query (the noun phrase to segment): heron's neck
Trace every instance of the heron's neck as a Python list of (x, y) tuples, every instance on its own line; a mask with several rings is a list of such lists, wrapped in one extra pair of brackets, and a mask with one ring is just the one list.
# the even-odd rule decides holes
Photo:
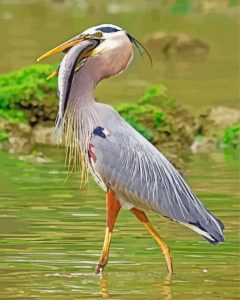
[[(80, 69), (74, 74), (69, 101), (69, 105), (75, 110), (85, 110), (88, 105), (90, 109), (92, 104), (93, 107), (95, 102), (94, 95), (94, 91), (96, 86), (102, 79), (111, 77), (123, 71), (128, 65), (132, 58), (133, 51), (132, 47), (127, 38), (124, 45), (123, 41), (122, 43), (124, 46), (124, 52), (122, 47), (116, 47), (111, 50), (104, 52), (99, 55), (94, 56), (90, 57)], [(105, 41), (105, 47), (108, 48), (108, 47)]]
[(92, 64), (87, 61), (82, 68), (75, 72), (67, 105), (66, 111), (64, 117), (65, 120), (70, 120), (70, 126), (77, 128), (79, 138), (83, 143), (82, 148), (85, 148), (84, 143), (89, 140), (93, 130), (97, 126), (98, 122), (98, 114), (96, 108), (96, 103), (94, 95), (95, 88), (98, 82), (95, 69)]

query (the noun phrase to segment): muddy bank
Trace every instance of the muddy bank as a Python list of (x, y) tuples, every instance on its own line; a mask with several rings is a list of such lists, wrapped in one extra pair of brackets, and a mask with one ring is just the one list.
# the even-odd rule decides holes
[[(161, 109), (153, 105), (135, 104), (124, 104), (118, 107), (119, 112), (131, 125), (148, 139), (153, 144), (180, 170), (185, 169), (184, 156), (197, 153), (209, 153), (225, 147), (230, 147), (235, 149), (239, 148), (240, 142), (240, 127), (239, 123), (240, 119), (239, 112), (225, 107), (213, 108), (197, 117), (195, 117), (186, 109), (176, 104), (172, 107), (163, 105)], [(18, 155), (19, 159), (23, 159), (30, 162), (43, 163), (49, 162), (49, 158), (36, 150), (44, 146), (55, 148), (59, 147), (52, 136), (54, 128), (54, 122), (42, 122), (34, 126), (22, 122), (12, 123), (6, 120), (0, 119), (0, 133), (4, 133), (0, 142), (0, 150), (6, 150), (13, 154)], [(220, 113), (213, 120), (213, 116), (218, 112), (223, 112), (222, 118), (222, 122), (218, 123), (220, 119)], [(60, 147), (65, 146), (62, 143)]]
[[(157, 85), (149, 88), (137, 103), (124, 103), (114, 107), (120, 113), (123, 118), (167, 156), (177, 167), (181, 168), (183, 154), (187, 152), (207, 152), (215, 150), (220, 147), (228, 145), (235, 147), (239, 147), (240, 125), (240, 114), (238, 110), (222, 107), (212, 108), (195, 117), (191, 112), (179, 104), (169, 96), (167, 88), (162, 85)], [(58, 108), (57, 85), (56, 78), (52, 81), (46, 81), (46, 77), (51, 73), (55, 66), (47, 65), (32, 66), (11, 74), (0, 76), (0, 149), (8, 150), (10, 153), (23, 154), (29, 154), (40, 145), (56, 146), (56, 141), (53, 140), (52, 135), (54, 127), (54, 121), (56, 117)]]

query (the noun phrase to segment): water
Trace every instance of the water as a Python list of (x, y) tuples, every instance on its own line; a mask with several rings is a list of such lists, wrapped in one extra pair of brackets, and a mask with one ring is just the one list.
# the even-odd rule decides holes
[(175, 274), (172, 279), (168, 279), (164, 259), (158, 247), (135, 217), (127, 211), (122, 211), (119, 216), (113, 236), (109, 262), (103, 276), (96, 276), (93, 272), (101, 251), (105, 227), (105, 203), (104, 194), (92, 181), (87, 190), (79, 191), (79, 179), (73, 176), (64, 184), (66, 173), (63, 161), (63, 153), (52, 151), (53, 163), (39, 165), (18, 160), (0, 151), (0, 204), (0, 299), (28, 299), (32, 298), (43, 299), (142, 299), (233, 299), (239, 299), (239, 203), (237, 170), (238, 166), (235, 160), (226, 161), (222, 153), (215, 153), (210, 156), (196, 155), (189, 164), (188, 181), (194, 190), (212, 212), (221, 218), (226, 227), (225, 234), (226, 242), (217, 246), (212, 246), (189, 229), (152, 214), (149, 215), (152, 222), (171, 247)]
[[(198, 57), (194, 59), (176, 59), (165, 60), (160, 55), (154, 54), (157, 50), (149, 49), (153, 56), (153, 69), (146, 56), (143, 60), (137, 53), (135, 60), (127, 71), (117, 77), (106, 80), (97, 90), (97, 98), (108, 103), (135, 102), (142, 96), (145, 89), (153, 84), (163, 83), (168, 86), (171, 96), (198, 113), (206, 107), (220, 105), (235, 107), (239, 107), (239, 11), (234, 6), (220, 13), (203, 14), (191, 12), (185, 15), (170, 13), (170, 1), (165, 1), (161, 6), (159, 0), (144, 1), (132, 0), (123, 0), (116, 3), (109, 0), (102, 1), (68, 0), (1, 0), (0, 5), (0, 26), (1, 30), (0, 65), (0, 73), (12, 71), (36, 62), (36, 58), (51, 48), (81, 32), (85, 29), (94, 25), (108, 22), (118, 24), (126, 29), (140, 41), (144, 43), (145, 38), (155, 31), (184, 32), (190, 35), (201, 39), (210, 45), (210, 52), (205, 60)], [(45, 61), (58, 63), (62, 55), (57, 55)]]

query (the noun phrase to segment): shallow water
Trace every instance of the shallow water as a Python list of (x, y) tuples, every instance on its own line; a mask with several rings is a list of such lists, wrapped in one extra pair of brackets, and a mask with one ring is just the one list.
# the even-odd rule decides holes
[(210, 156), (196, 155), (189, 164), (189, 169), (187, 179), (193, 189), (211, 211), (221, 218), (226, 227), (225, 234), (226, 242), (217, 246), (211, 245), (189, 229), (152, 214), (149, 215), (152, 222), (171, 247), (175, 274), (172, 279), (167, 279), (164, 259), (158, 247), (138, 221), (127, 211), (122, 211), (119, 216), (113, 236), (109, 263), (102, 277), (93, 274), (94, 269), (102, 248), (105, 226), (105, 203), (104, 194), (92, 181), (87, 190), (79, 191), (79, 179), (73, 176), (64, 184), (66, 173), (63, 161), (63, 152), (53, 152), (53, 163), (39, 165), (17, 160), (5, 153), (0, 152), (0, 274), (0, 299), (34, 298), (41, 299), (141, 299), (189, 299), (239, 299), (239, 215), (237, 161), (224, 158), (223, 153), (215, 153)]
[[(15, 70), (30, 64), (36, 63), (36, 59), (41, 54), (60, 43), (81, 32), (85, 29), (94, 25), (104, 23), (113, 23), (122, 26), (143, 43), (145, 38), (154, 32), (160, 31), (175, 32), (184, 32), (190, 35), (201, 39), (210, 45), (210, 52), (206, 59), (198, 58), (192, 59), (190, 55), (182, 59), (173, 59), (165, 60), (162, 56), (155, 54), (156, 49), (149, 49), (153, 56), (153, 69), (146, 57), (142, 58), (138, 54), (128, 70), (116, 78), (109, 79), (99, 86), (96, 97), (107, 103), (136, 102), (143, 94), (145, 89), (152, 85), (161, 83), (167, 85), (171, 96), (189, 107), (196, 112), (210, 106), (221, 105), (232, 107), (239, 107), (239, 11), (235, 5), (220, 13), (203, 14), (191, 12), (184, 14), (170, 12), (170, 1), (150, 0), (152, 1), (124, 0), (115, 2), (108, 0), (103, 1), (89, 0), (2, 0), (0, 4), (0, 26), (1, 30), (0, 65), (0, 74)], [(51, 62), (58, 63), (63, 55), (57, 55), (44, 61), (47, 63)]]

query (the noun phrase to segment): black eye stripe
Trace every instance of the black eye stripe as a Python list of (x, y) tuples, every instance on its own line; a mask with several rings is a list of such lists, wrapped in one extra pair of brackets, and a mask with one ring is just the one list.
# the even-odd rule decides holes
[(95, 29), (98, 30), (99, 30), (103, 32), (104, 33), (108, 33), (120, 31), (121, 30), (111, 27), (99, 27)]

